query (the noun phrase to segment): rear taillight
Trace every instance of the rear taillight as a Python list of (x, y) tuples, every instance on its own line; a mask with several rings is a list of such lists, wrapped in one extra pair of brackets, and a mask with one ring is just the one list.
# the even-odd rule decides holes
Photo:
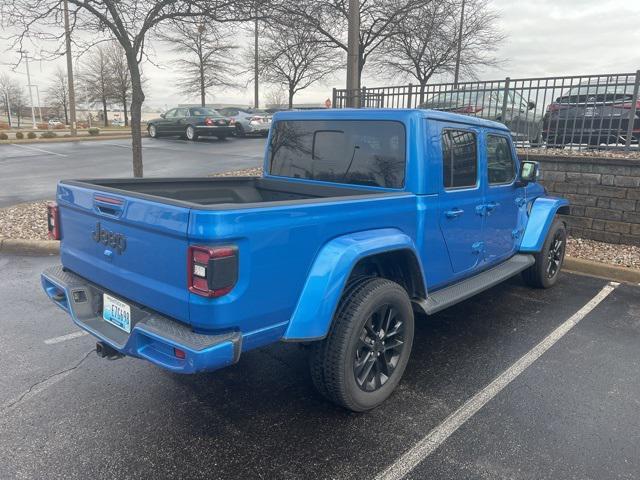
[(190, 246), (188, 250), (188, 287), (191, 292), (206, 297), (219, 297), (228, 294), (236, 284), (238, 275), (238, 248), (233, 246), (209, 247), (201, 246)]
[(463, 107), (454, 110), (458, 113), (469, 114), (477, 113), (483, 110), (483, 107), (474, 105), (468, 105)]
[(205, 125), (211, 126), (214, 123), (212, 119), (207, 117), (206, 119), (205, 117)]
[[(613, 107), (618, 108), (628, 109), (632, 109), (633, 103), (631, 102), (627, 102), (629, 103), (618, 104), (614, 104)], [(640, 100), (638, 100), (636, 104), (636, 110), (640, 110)]]
[(47, 213), (48, 235), (49, 239), (56, 240), (61, 240), (60, 232), (60, 228), (59, 211), (58, 205), (54, 202), (47, 202)]

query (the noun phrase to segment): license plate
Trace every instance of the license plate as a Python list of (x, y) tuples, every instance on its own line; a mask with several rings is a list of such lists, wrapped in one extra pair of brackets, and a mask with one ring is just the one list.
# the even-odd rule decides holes
[(586, 106), (584, 115), (588, 117), (592, 117), (597, 115), (598, 113), (598, 109), (595, 107), (587, 107)]
[(103, 294), (103, 319), (108, 322), (126, 332), (130, 334), (131, 328), (131, 317), (130, 306), (123, 302), (107, 294)]

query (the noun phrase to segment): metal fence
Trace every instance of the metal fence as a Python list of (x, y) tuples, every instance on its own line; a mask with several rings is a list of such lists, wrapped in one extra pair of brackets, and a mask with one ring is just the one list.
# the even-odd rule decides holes
[(333, 108), (357, 107), (364, 108), (428, 108), (476, 116), (504, 123), (509, 127), (517, 145), (521, 147), (573, 148), (578, 149), (637, 149), (640, 137), (640, 104), (639, 99), (640, 71), (630, 73), (511, 79), (439, 84), (390, 86), (353, 90), (333, 89)]

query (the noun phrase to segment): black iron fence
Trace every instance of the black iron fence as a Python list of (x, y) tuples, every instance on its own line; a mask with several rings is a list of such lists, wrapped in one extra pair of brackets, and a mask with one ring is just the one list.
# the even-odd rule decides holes
[(622, 149), (637, 149), (640, 137), (640, 71), (631, 73), (512, 79), (451, 83), (363, 88), (357, 90), (333, 89), (333, 108), (357, 107), (362, 108), (426, 108), (476, 116), (504, 123), (509, 127), (518, 146), (523, 147), (571, 148)]

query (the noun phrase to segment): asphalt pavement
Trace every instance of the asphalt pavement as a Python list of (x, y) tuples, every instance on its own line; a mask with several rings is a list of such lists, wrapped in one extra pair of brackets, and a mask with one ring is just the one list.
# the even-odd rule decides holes
[[(131, 142), (127, 139), (110, 140), (23, 144), (0, 144), (0, 208), (23, 202), (55, 198), (56, 183), (61, 179), (116, 178), (132, 176), (132, 165)], [(144, 173), (146, 177), (201, 176), (231, 170), (261, 166), (266, 139), (249, 137), (241, 139), (231, 138), (224, 140), (203, 138), (194, 143), (175, 138), (143, 139), (143, 157)]]
[(244, 354), (238, 364), (213, 373), (185, 376), (169, 373), (140, 360), (126, 358), (114, 361), (99, 359), (93, 351), (95, 340), (78, 332), (66, 314), (46, 299), (39, 286), (39, 272), (58, 261), (57, 257), (0, 256), (0, 439), (0, 478), (59, 478), (372, 479), (389, 467), (393, 468), (431, 432), (459, 417), (458, 412), (497, 378), (532, 352), (543, 339), (582, 312), (581, 320), (500, 391), (445, 436), (431, 454), (419, 456), (406, 479), (637, 479), (640, 471), (640, 353), (640, 286), (607, 286), (607, 281), (564, 273), (554, 290), (531, 290), (515, 278), (435, 316), (418, 320), (412, 357), (399, 388), (383, 406), (363, 415), (347, 412), (327, 402), (314, 391), (307, 369), (307, 352), (297, 345), (281, 344)]

